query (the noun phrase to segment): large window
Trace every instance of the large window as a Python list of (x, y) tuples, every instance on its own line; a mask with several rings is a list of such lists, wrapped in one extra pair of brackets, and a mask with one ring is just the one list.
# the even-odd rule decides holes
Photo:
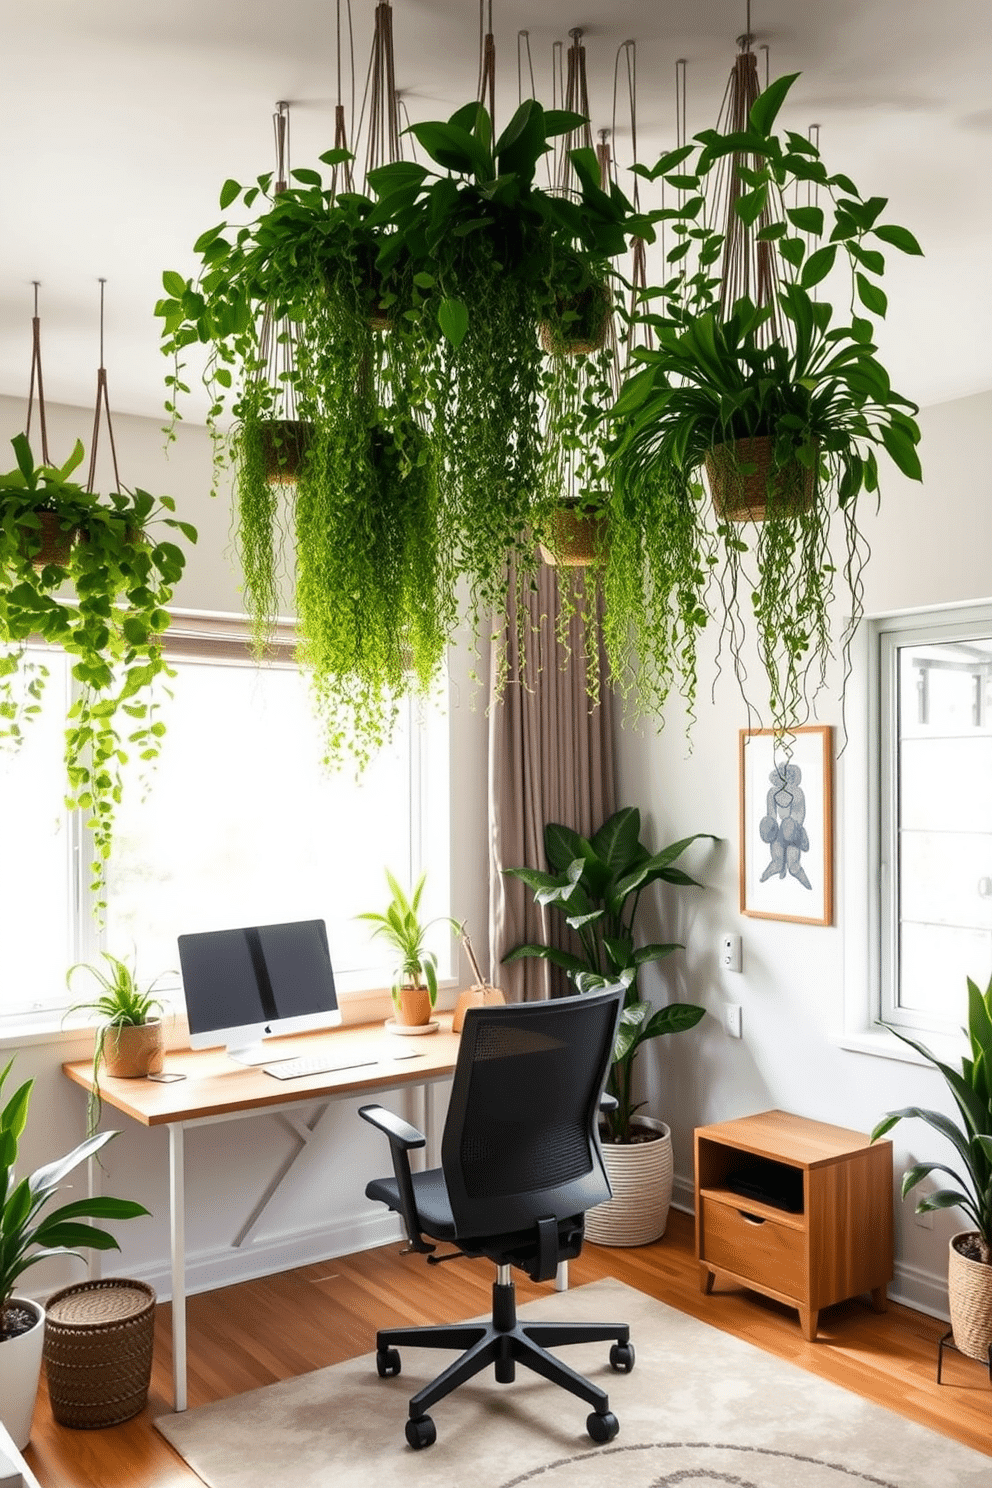
[[(406, 709), (392, 743), (358, 781), (350, 769), (330, 773), (322, 766), (320, 735), (311, 710), (306, 679), (291, 663), (288, 642), (274, 664), (259, 668), (247, 663), (243, 640), (233, 627), (178, 620), (170, 639), (176, 673), (164, 716), (168, 730), (160, 758), (145, 781), (132, 765), (117, 818), (114, 854), (108, 870), (106, 927), (97, 933), (86, 891), (86, 842), (77, 842), (81, 828), (61, 808), (61, 741), (66, 683), (64, 657), (50, 656), (49, 706), (31, 727), (21, 753), (0, 765), (0, 801), (6, 850), (0, 855), (0, 893), (5, 923), (0, 949), (0, 1016), (22, 1015), (65, 1005), (65, 970), (76, 959), (92, 959), (101, 946), (126, 957), (136, 953), (142, 979), (177, 968), (177, 934), (236, 925), (318, 917), (325, 918), (340, 991), (388, 985), (393, 969), (356, 915), (386, 901), (385, 865), (409, 883), (423, 866), (429, 870), (425, 914), (446, 913), (449, 894), (447, 721), (441, 709)], [(451, 936), (439, 935), (437, 945), (443, 975)]]
[(880, 1011), (884, 1021), (908, 1029), (953, 1033), (964, 1021), (967, 976), (985, 986), (992, 974), (992, 610), (986, 608), (876, 621), (879, 740), (879, 914)]

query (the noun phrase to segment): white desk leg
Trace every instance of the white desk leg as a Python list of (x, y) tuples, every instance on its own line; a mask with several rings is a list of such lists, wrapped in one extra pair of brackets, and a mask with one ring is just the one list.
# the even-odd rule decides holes
[(170, 1149), (170, 1190), (172, 1285), (172, 1328), (174, 1407), (176, 1412), (186, 1411), (187, 1406), (186, 1302), (185, 1285), (185, 1208), (184, 1185), (184, 1128), (181, 1122), (169, 1125)]
[(560, 1292), (568, 1290), (568, 1260), (558, 1262), (558, 1264), (555, 1281), (555, 1290)]

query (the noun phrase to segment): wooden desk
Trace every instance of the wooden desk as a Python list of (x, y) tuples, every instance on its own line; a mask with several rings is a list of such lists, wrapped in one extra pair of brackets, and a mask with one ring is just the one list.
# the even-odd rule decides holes
[[(296, 1136), (299, 1146), (281, 1167), (232, 1243), (237, 1247), (246, 1240), (299, 1155), (314, 1134), (329, 1102), (351, 1097), (372, 1096), (409, 1087), (423, 1087), (425, 1102), (425, 1130), (429, 1136), (432, 1122), (432, 1085), (452, 1077), (460, 1040), (451, 1031), (451, 1017), (442, 1015), (439, 1033), (414, 1038), (389, 1035), (379, 1023), (272, 1041), (271, 1064), (279, 1058), (318, 1055), (332, 1043), (334, 1056), (346, 1058), (350, 1050), (368, 1052), (378, 1063), (282, 1082), (256, 1068), (237, 1066), (220, 1049), (168, 1052), (165, 1070), (184, 1074), (186, 1079), (166, 1084), (143, 1079), (108, 1079), (101, 1070), (99, 1086), (103, 1103), (146, 1127), (168, 1126), (170, 1146), (170, 1210), (174, 1405), (177, 1412), (187, 1409), (184, 1134), (188, 1128), (271, 1113), (280, 1117)], [(63, 1064), (64, 1074), (88, 1093), (92, 1087), (92, 1060)], [(322, 1108), (309, 1123), (291, 1108), (307, 1102), (323, 1102)], [(98, 1191), (101, 1170), (95, 1161), (90, 1162), (91, 1193)], [(90, 1274), (98, 1274), (99, 1254), (94, 1252)]]

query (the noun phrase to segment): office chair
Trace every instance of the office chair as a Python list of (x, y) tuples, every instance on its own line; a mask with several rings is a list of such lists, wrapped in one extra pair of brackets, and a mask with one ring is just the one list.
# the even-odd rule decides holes
[[(395, 1176), (370, 1181), (365, 1194), (401, 1214), (410, 1251), (426, 1253), (429, 1265), (460, 1256), (489, 1258), (496, 1266), (491, 1322), (448, 1326), (392, 1328), (377, 1332), (376, 1365), (381, 1378), (400, 1374), (399, 1346), (457, 1349), (462, 1355), (409, 1401), (406, 1439), (415, 1450), (432, 1445), (437, 1435), (428, 1408), (492, 1363), (498, 1383), (512, 1383), (518, 1362), (593, 1406), (585, 1426), (593, 1442), (608, 1443), (620, 1429), (605, 1392), (550, 1354), (550, 1347), (582, 1342), (612, 1341), (609, 1362), (617, 1372), (629, 1372), (635, 1363), (628, 1325), (572, 1322), (517, 1323), (512, 1266), (539, 1282), (553, 1279), (560, 1262), (577, 1257), (582, 1248), (585, 1210), (611, 1197), (598, 1137), (598, 1111), (613, 1099), (603, 1095), (622, 1001), (622, 989), (543, 1002), (470, 1009), (466, 1013), (442, 1143), (442, 1168), (411, 1172), (409, 1152), (425, 1145), (424, 1135), (382, 1106), (363, 1106), (358, 1114), (385, 1133), (391, 1146)], [(448, 1241), (457, 1249), (438, 1256), (431, 1241)]]

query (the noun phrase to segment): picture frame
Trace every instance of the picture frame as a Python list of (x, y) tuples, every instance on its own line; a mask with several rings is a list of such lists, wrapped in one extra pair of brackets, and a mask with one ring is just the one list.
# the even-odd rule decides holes
[(740, 912), (745, 915), (824, 927), (833, 924), (833, 727), (808, 724), (786, 732), (770, 729), (740, 730)]

